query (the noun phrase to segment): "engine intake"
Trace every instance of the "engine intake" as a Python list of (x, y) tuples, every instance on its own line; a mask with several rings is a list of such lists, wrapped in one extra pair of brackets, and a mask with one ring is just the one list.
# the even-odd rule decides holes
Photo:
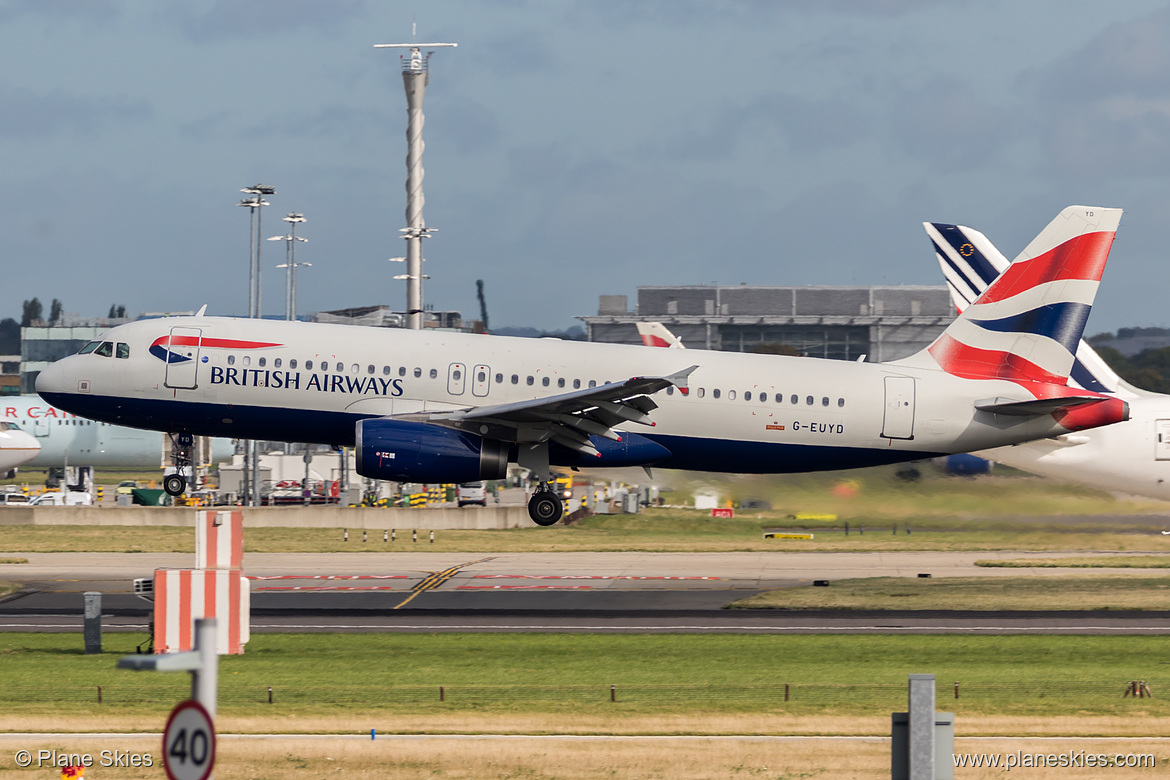
[(453, 483), (505, 478), (507, 472), (509, 444), (429, 424), (385, 419), (368, 419), (356, 423), (356, 471), (363, 477), (408, 482), (433, 483)]

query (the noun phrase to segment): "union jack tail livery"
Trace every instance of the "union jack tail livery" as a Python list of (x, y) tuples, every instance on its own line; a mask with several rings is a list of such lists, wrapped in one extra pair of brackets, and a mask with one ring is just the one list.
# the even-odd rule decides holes
[[(1009, 381), (1067, 385), (1075, 356), (1122, 213), (1120, 209), (1073, 206), (1066, 209), (1041, 232), (1009, 267), (969, 306), (925, 352), (946, 373), (970, 379), (1005, 379)], [(961, 257), (999, 255), (981, 234), (954, 247), (949, 239), (958, 232), (937, 231), (945, 243), (937, 248), (946, 256), (951, 249)], [(924, 353), (908, 359), (920, 364)]]
[[(966, 226), (937, 223), (923, 223), (931, 241), (957, 311), (961, 313), (1010, 265), (1009, 261), (981, 232)], [(1125, 383), (1097, 354), (1083, 339), (1078, 345), (1071, 373), (1071, 385), (1096, 392), (1116, 394), (1126, 398), (1148, 397), (1156, 395)]]
[(643, 344), (647, 346), (673, 348), (681, 349), (685, 347), (680, 339), (660, 322), (635, 322), (636, 326)]

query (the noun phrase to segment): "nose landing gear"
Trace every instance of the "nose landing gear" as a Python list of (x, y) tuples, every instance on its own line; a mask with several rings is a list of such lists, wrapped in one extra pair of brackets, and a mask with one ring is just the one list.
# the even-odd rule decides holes
[(171, 458), (176, 471), (164, 477), (163, 486), (166, 493), (174, 498), (185, 493), (187, 485), (186, 473), (192, 462), (192, 453), (194, 442), (194, 436), (188, 433), (168, 434), (172, 444)]

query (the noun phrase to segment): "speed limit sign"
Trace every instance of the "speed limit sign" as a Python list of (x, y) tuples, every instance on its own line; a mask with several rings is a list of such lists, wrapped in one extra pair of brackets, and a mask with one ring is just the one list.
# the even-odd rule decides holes
[(163, 739), (164, 766), (169, 780), (206, 780), (210, 775), (214, 764), (216, 745), (216, 737), (211, 717), (207, 711), (197, 700), (187, 700), (177, 705), (171, 713), (165, 728)]

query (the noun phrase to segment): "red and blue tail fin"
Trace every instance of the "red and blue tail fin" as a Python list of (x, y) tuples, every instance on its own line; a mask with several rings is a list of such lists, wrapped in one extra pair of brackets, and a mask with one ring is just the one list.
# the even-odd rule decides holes
[[(908, 365), (934, 365), (949, 373), (971, 379), (1002, 379), (1066, 385), (1074, 363), (1076, 353), (1122, 213), (1120, 209), (1072, 206), (1063, 210), (986, 290), (976, 298), (929, 348), (902, 362)], [(979, 251), (987, 248), (959, 245), (958, 253)]]

